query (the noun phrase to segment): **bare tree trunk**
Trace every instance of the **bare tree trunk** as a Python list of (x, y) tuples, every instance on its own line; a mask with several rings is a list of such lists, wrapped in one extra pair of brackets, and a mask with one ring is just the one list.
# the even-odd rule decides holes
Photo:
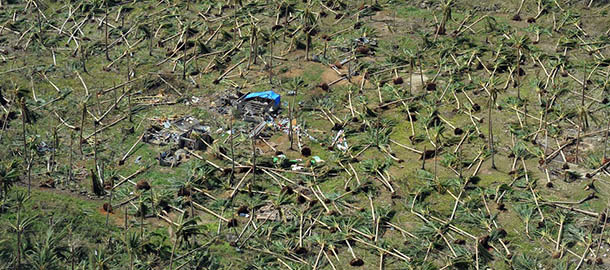
[(249, 196), (252, 196), (252, 186), (255, 184), (256, 180), (256, 155), (255, 138), (252, 138), (252, 175), (251, 182), (248, 186), (248, 190)]
[(106, 226), (108, 226), (109, 220), (109, 215), (112, 210), (112, 202), (114, 186), (114, 177), (111, 177), (110, 182), (110, 194), (108, 202), (109, 208), (106, 214)]
[(173, 270), (173, 261), (176, 248), (177, 244), (177, 241), (178, 235), (176, 234), (173, 244), (172, 251), (170, 258), (169, 270)]
[(419, 68), (421, 83), (421, 87), (425, 89), (425, 83), (423, 78), (424, 74), (423, 76), (422, 58), (421, 55), (417, 58), (419, 58)]
[(409, 83), (410, 84), (409, 93), (412, 97), (413, 93), (413, 81), (414, 63), (414, 58), (411, 58), (410, 65)]
[(70, 269), (73, 270), (74, 270), (75, 266), (75, 254), (73, 238), (72, 226), (69, 226), (68, 229), (69, 234), (70, 252), (70, 265), (71, 265)]
[(108, 1), (110, 0), (105, 0), (105, 16), (104, 20), (105, 24), (105, 55), (107, 60), (110, 61), (111, 61), (110, 56), (109, 58), (108, 43)]
[(97, 129), (98, 123), (95, 119), (94, 122), (94, 145), (93, 149), (94, 157), (94, 168), (96, 173), (98, 173), (98, 169), (97, 154)]
[(307, 32), (306, 35), (306, 61), (308, 61), (310, 60), (309, 55), (310, 48), (311, 44), (311, 36), (309, 32)]
[(70, 145), (69, 149), (70, 153), (69, 158), (69, 170), (68, 179), (68, 183), (71, 183), (73, 175), (73, 143), (74, 137), (73, 130), (70, 134)]
[(54, 136), (53, 143), (53, 151), (51, 152), (50, 165), (50, 172), (54, 172), (55, 170), (56, 159), (58, 148), (59, 150), (59, 142), (57, 136), (57, 128), (54, 128), (53, 131), (53, 138)]
[(81, 122), (79, 132), (79, 150), (81, 157), (83, 154), (82, 147), (84, 124), (87, 107), (85, 102), (83, 102), (82, 109)]
[[(586, 112), (581, 111), (579, 114), (579, 122), (578, 129), (576, 150), (575, 159), (575, 163), (578, 164), (579, 162), (579, 154), (580, 140), (581, 132), (583, 129), (583, 119), (584, 115), (581, 115)], [(587, 83), (587, 79), (586, 64), (583, 68), (583, 82), (582, 86), (581, 105), (581, 109), (585, 109), (585, 91)]]
[(518, 53), (516, 68), (516, 72), (515, 76), (517, 88), (517, 96), (518, 100), (521, 100), (520, 93), (520, 62), (521, 52), (519, 48)]
[(233, 183), (235, 171), (235, 165), (234, 146), (234, 142), (233, 138), (234, 134), (233, 124), (234, 118), (234, 113), (232, 110), (231, 114), (230, 125), (230, 141), (231, 153), (232, 169), (229, 181), (229, 184), (232, 185)]
[(17, 215), (16, 225), (18, 226), (17, 235), (17, 269), (21, 269), (21, 259), (22, 243), (21, 238), (22, 234), (21, 225), (21, 205), (18, 210)]
[(293, 104), (291, 104), (293, 103), (289, 104), (289, 133), (290, 149), (293, 150), (294, 150), (294, 143), (293, 124), (292, 125), (293, 119)]
[(23, 150), (24, 148), (23, 156), (24, 160), (24, 164), (27, 164), (28, 176), (27, 175), (28, 185), (28, 196), (30, 195), (31, 191), (31, 182), (30, 173), (29, 173), (31, 165), (31, 161), (29, 158), (29, 152), (27, 146), (27, 142), (26, 137), (27, 133), (26, 128), (26, 124), (27, 110), (24, 97), (23, 99), (22, 97), (20, 103), (21, 106), (22, 130)]
[(604, 138), (604, 157), (603, 162), (605, 162), (607, 160), (608, 156), (606, 155), (608, 148), (608, 133), (610, 129), (610, 114), (609, 116), (607, 112), (606, 114), (606, 118), (608, 118), (608, 123), (606, 126), (606, 135)]
[(494, 169), (496, 169), (495, 161), (495, 157), (494, 140), (493, 133), (492, 116), (491, 118), (492, 107), (494, 103), (494, 101), (492, 97), (490, 97), (489, 102), (488, 110), (489, 138), (489, 149), (490, 147), (492, 165), (490, 166)]
[(185, 39), (183, 43), (183, 80), (187, 79), (186, 78), (186, 71), (187, 67), (186, 58), (187, 45), (188, 41), (188, 37), (189, 33), (188, 32), (189, 30), (187, 26), (184, 35), (185, 33)]
[[(272, 81), (273, 73), (273, 43), (276, 42), (272, 39), (275, 37), (271, 37), (272, 40), (271, 40), (269, 44), (270, 44), (269, 70), (269, 81), (270, 85), (273, 85), (273, 79)], [(274, 33), (270, 34), (273, 35), (273, 34)]]

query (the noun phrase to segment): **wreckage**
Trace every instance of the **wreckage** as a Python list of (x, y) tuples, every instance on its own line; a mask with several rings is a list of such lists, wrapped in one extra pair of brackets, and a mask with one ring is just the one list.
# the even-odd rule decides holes
[(218, 113), (226, 114), (231, 112), (231, 108), (235, 108), (237, 113), (243, 120), (248, 122), (259, 123), (264, 121), (271, 120), (278, 114), (280, 108), (281, 96), (272, 90), (260, 92), (252, 92), (244, 94), (238, 91), (233, 92), (228, 90), (225, 94), (221, 95), (212, 105)]
[(240, 113), (245, 121), (257, 123), (272, 119), (279, 111), (281, 99), (280, 95), (271, 90), (267, 91), (250, 93), (244, 95), (239, 98), (236, 103), (238, 112)]
[(192, 150), (198, 150), (205, 151), (207, 147), (213, 143), (213, 139), (209, 134), (209, 127), (204, 125), (198, 120), (191, 116), (186, 116), (173, 121), (166, 120), (161, 126), (155, 125), (151, 126), (145, 133), (142, 138), (143, 142), (161, 146), (170, 145), (172, 146), (170, 150), (160, 153), (158, 159), (161, 166), (174, 166), (178, 165), (181, 159), (180, 148), (186, 148)]

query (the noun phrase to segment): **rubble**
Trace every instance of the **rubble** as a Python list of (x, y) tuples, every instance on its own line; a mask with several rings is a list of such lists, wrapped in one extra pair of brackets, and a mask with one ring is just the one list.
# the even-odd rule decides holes
[(192, 150), (204, 150), (213, 142), (213, 138), (209, 134), (210, 127), (202, 125), (200, 121), (191, 116), (187, 116), (174, 121), (173, 122), (165, 121), (162, 126), (151, 126), (146, 132), (143, 137), (143, 141), (147, 143), (161, 146), (168, 145), (177, 145), (181, 148), (185, 147)]
[(186, 159), (187, 152), (183, 149), (171, 149), (160, 153), (158, 158), (156, 159), (159, 161), (159, 165), (161, 166), (170, 167), (174, 167), (178, 166), (181, 162), (181, 161)]
[(271, 90), (268, 91), (251, 93), (244, 95), (237, 100), (237, 109), (244, 121), (253, 122), (260, 122), (268, 120), (272, 120), (275, 115), (279, 112), (281, 99), (280, 95)]

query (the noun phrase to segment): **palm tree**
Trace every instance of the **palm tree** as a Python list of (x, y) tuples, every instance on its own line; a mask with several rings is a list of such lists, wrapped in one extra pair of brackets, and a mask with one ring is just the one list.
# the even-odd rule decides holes
[(68, 250), (61, 244), (66, 235), (66, 230), (56, 232), (52, 226), (47, 229), (47, 231), (35, 241), (33, 248), (25, 253), (31, 268), (38, 270), (47, 270), (62, 269), (60, 266), (60, 258), (63, 257), (63, 252)]
[(107, 255), (106, 252), (107, 252), (104, 248), (98, 247), (89, 254), (89, 269), (92, 270), (108, 270), (112, 269), (112, 268), (109, 262), (114, 257), (111, 255)]
[(488, 138), (492, 164), (491, 167), (496, 170), (495, 159), (494, 138), (493, 134), (492, 115), (492, 108), (496, 102), (498, 91), (494, 86), (495, 85), (491, 85), (491, 87), (489, 90), (488, 113), (488, 117), (489, 139)]
[(443, 16), (441, 21), (439, 25), (438, 26), (436, 34), (438, 35), (442, 35), (446, 34), (446, 23), (451, 19), (452, 15), (452, 13), (451, 8), (452, 8), (454, 4), (454, 0), (444, 0), (442, 3), (442, 10)]
[(129, 269), (132, 270), (134, 269), (134, 257), (137, 257), (139, 251), (142, 245), (141, 238), (137, 233), (132, 231), (127, 231), (123, 236), (122, 240), (129, 257)]
[(3, 201), (2, 206), (0, 208), (0, 212), (3, 212), (6, 201), (8, 197), (8, 193), (11, 189), (15, 183), (19, 181), (19, 176), (20, 174), (18, 162), (15, 160), (9, 160), (0, 162), (0, 195)]
[(152, 49), (153, 39), (152, 32), (149, 28), (149, 25), (145, 23), (141, 23), (143, 24), (138, 25), (138, 31), (144, 35), (149, 42), (148, 48), (149, 50), (149, 56), (152, 56)]
[(300, 18), (303, 33), (305, 34), (306, 40), (306, 59), (308, 62), (309, 58), (309, 52), (311, 48), (311, 36), (313, 31), (315, 31), (315, 26), (317, 22), (318, 18), (311, 10), (311, 7), (308, 2), (308, 4), (305, 8), (305, 10), (301, 13)]
[(189, 238), (192, 235), (199, 234), (202, 227), (198, 225), (199, 217), (185, 219), (185, 211), (179, 217), (176, 223), (172, 223), (171, 227), (173, 230), (174, 237), (172, 250), (170, 260), (169, 269), (173, 269), (174, 256), (176, 251), (176, 248), (181, 245), (182, 241)]
[(28, 195), (30, 194), (31, 190), (31, 176), (30, 178), (31, 163), (32, 161), (30, 157), (30, 152), (28, 149), (28, 144), (26, 139), (27, 133), (26, 127), (26, 123), (29, 119), (28, 114), (28, 110), (25, 99), (23, 96), (20, 100), (21, 113), (22, 125), (22, 136), (24, 152), (23, 151), (24, 165), (28, 164), (27, 165), (28, 177)]
[(23, 192), (18, 192), (14, 199), (17, 204), (17, 216), (15, 222), (9, 222), (9, 228), (17, 234), (17, 269), (21, 268), (21, 262), (23, 253), (22, 250), (22, 237), (34, 223), (38, 217), (37, 215), (22, 218), (22, 210), (25, 203), (31, 198)]
[(529, 37), (526, 35), (516, 36), (511, 36), (512, 47), (515, 49), (516, 53), (515, 75), (517, 88), (517, 96), (520, 100), (520, 86), (521, 66), (520, 68), (523, 52), (527, 52), (531, 50), (529, 45), (530, 41)]
[(517, 213), (518, 213), (520, 218), (522, 219), (525, 224), (525, 231), (526, 235), (528, 238), (530, 237), (529, 232), (529, 223), (534, 216), (535, 212), (533, 207), (527, 204), (516, 204), (514, 208)]

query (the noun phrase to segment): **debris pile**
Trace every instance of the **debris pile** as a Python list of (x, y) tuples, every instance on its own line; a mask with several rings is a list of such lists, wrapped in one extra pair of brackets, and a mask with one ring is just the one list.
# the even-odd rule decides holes
[(168, 150), (158, 154), (159, 165), (173, 167), (179, 165), (181, 160), (185, 159), (187, 152), (181, 148), (186, 148), (192, 150), (196, 150), (205, 151), (209, 145), (213, 144), (213, 139), (209, 134), (209, 127), (204, 125), (198, 120), (191, 116), (186, 116), (173, 121), (168, 120), (162, 123), (162, 126), (152, 125), (145, 133), (141, 139), (146, 143), (162, 146), (169, 145), (172, 147)]
[(239, 98), (237, 102), (237, 109), (245, 121), (252, 122), (261, 122), (267, 120), (271, 120), (279, 111), (281, 99), (280, 95), (271, 90), (262, 92), (249, 93)]
[(210, 106), (212, 110), (220, 114), (227, 114), (231, 113), (231, 109), (237, 107), (237, 102), (245, 95), (237, 90), (232, 90), (228, 89), (223, 93), (216, 98), (216, 101), (212, 102), (211, 106)]
[(163, 122), (163, 126), (158, 126), (154, 125), (149, 128), (143, 137), (143, 141), (147, 143), (161, 146), (168, 145), (178, 145), (179, 149), (185, 147), (192, 150), (204, 150), (213, 142), (213, 138), (209, 134), (209, 127), (201, 124), (200, 121), (190, 116), (188, 116), (176, 120), (172, 122), (168, 121)]

